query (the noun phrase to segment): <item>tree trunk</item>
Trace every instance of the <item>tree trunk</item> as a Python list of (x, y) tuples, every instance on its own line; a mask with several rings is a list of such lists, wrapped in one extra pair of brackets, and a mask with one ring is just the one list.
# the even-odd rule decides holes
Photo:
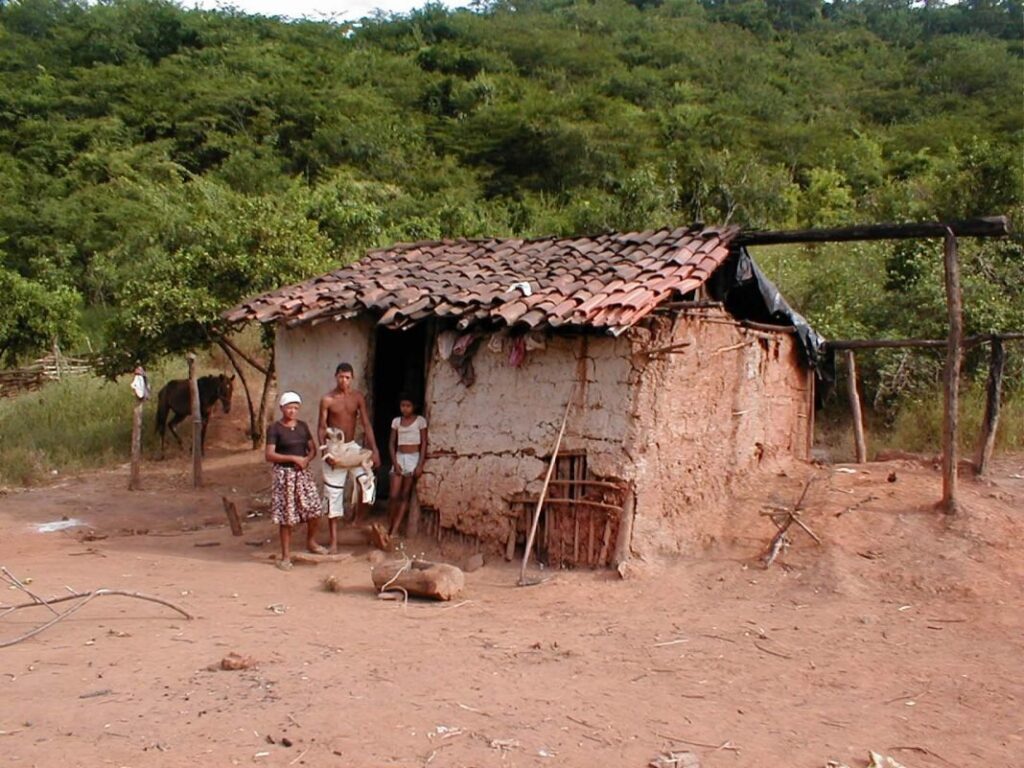
[(257, 449), (263, 446), (265, 442), (268, 413), (272, 411), (273, 406), (271, 402), (272, 384), (276, 371), (276, 351), (271, 347), (269, 361), (265, 375), (259, 410), (257, 430), (258, 434), (253, 435), (253, 448)]
[(199, 397), (198, 384), (195, 367), (196, 358), (194, 353), (188, 353), (187, 357), (188, 365), (188, 374), (190, 387), (191, 409), (193, 420), (193, 487), (198, 488), (202, 486), (202, 416)]
[(247, 404), (250, 428), (250, 436), (256, 444), (256, 413), (249, 384), (239, 361), (232, 349), (225, 343), (224, 339), (218, 339), (217, 343), (228, 359), (242, 384)]

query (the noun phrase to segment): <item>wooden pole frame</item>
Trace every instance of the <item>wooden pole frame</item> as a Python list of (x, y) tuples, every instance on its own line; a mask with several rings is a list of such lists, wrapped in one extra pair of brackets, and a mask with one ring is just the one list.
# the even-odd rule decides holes
[(942, 463), (943, 489), (940, 507), (946, 514), (956, 514), (959, 510), (958, 489), (959, 381), (961, 366), (963, 331), (962, 300), (956, 237), (952, 228), (948, 228), (944, 244), (944, 271), (949, 329), (944, 379), (945, 383), (945, 402), (943, 424), (943, 459)]

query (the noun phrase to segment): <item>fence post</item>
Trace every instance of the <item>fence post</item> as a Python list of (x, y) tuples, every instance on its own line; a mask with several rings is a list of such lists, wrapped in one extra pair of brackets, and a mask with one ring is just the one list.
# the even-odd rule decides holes
[(854, 352), (848, 349), (844, 352), (848, 376), (849, 399), (853, 424), (857, 463), (866, 463), (867, 455), (861, 403), (857, 382), (857, 376)]
[(945, 403), (943, 425), (943, 493), (940, 505), (946, 514), (955, 514), (959, 511), (957, 470), (959, 453), (958, 446), (959, 386), (963, 328), (961, 292), (956, 238), (951, 229), (947, 228), (944, 246), (944, 271), (949, 327), (945, 368)]
[(193, 418), (193, 486), (198, 489), (202, 484), (202, 416), (199, 397), (198, 384), (195, 368), (195, 353), (188, 353), (187, 357), (191, 404), (191, 410)]
[(976, 465), (976, 472), (980, 476), (986, 473), (994, 448), (1001, 403), (1001, 391), (1005, 359), (1003, 340), (995, 335), (991, 341), (990, 362), (985, 411), (982, 427), (982, 433)]
[(133, 409), (133, 420), (132, 433), (129, 490), (138, 490), (140, 486), (140, 473), (143, 406), (144, 400), (136, 397)]

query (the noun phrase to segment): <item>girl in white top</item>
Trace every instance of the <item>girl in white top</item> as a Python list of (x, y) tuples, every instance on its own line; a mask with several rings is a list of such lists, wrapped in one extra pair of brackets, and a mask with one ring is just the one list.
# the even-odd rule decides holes
[(395, 536), (404, 519), (415, 483), (422, 474), (427, 451), (427, 421), (415, 413), (415, 405), (410, 396), (402, 394), (399, 401), (400, 416), (392, 420), (389, 445), (392, 463), (389, 502), (389, 525), (390, 535)]

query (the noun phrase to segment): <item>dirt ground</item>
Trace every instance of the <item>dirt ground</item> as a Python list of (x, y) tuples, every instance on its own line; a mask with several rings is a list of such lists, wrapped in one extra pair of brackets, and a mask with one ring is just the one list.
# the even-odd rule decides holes
[[(729, 528), (735, 534), (693, 560), (635, 563), (625, 580), (610, 572), (559, 572), (540, 586), (516, 588), (517, 568), (496, 558), (468, 576), (463, 599), (445, 604), (385, 602), (374, 598), (365, 548), (345, 562), (278, 570), (253, 555), (274, 549), (273, 529), (263, 518), (246, 519), (244, 536), (232, 538), (220, 506), (222, 493), (257, 508), (269, 485), (266, 466), (240, 442), (240, 426), (214, 419), (204, 489), (192, 491), (187, 457), (145, 463), (143, 491), (126, 492), (127, 467), (58, 480), (50, 487), (0, 494), (0, 563), (44, 597), (104, 587), (140, 591), (175, 602), (198, 617), (189, 622), (161, 605), (120, 597), (102, 597), (33, 639), (0, 650), (0, 764), (14, 766), (502, 766), (645, 766), (662, 752), (690, 750), (705, 768), (825, 766), (830, 759), (855, 767), (867, 765), (868, 749), (889, 755), (909, 768), (1024, 765), (1024, 456), (999, 457), (988, 480), (962, 479), (965, 514), (950, 520), (934, 511), (941, 480), (933, 463), (909, 458), (860, 466), (796, 465), (783, 475), (761, 480), (737, 501)], [(767, 504), (792, 504), (811, 475), (804, 516), (823, 544), (796, 530), (793, 545), (766, 571), (759, 560), (775, 529), (761, 513)], [(0, 617), (0, 643), (47, 621), (48, 609), (30, 608)], [(211, 671), (230, 651), (256, 660), (248, 670)], [(41, 534), (37, 524), (78, 517), (82, 527)], [(329, 573), (341, 580), (342, 592), (325, 592), (320, 583)], [(24, 596), (12, 588), (0, 594), (2, 604), (20, 603)], [(420, 541), (407, 548), (437, 556)]]

